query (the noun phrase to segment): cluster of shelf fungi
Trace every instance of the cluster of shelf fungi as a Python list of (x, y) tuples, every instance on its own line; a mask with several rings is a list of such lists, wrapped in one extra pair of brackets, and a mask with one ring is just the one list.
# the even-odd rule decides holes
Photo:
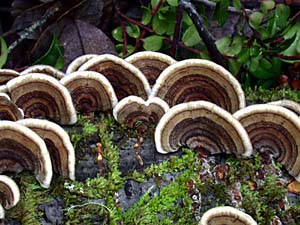
[[(164, 153), (178, 151), (183, 145), (207, 155), (222, 153), (234, 154), (237, 158), (250, 157), (254, 153), (267, 154), (283, 164), (291, 176), (300, 182), (300, 117), (300, 105), (291, 101), (282, 101), (256, 105), (246, 106), (244, 93), (238, 81), (224, 68), (210, 61), (198, 59), (189, 59), (178, 62), (164, 54), (152, 52), (139, 52), (123, 60), (113, 55), (86, 55), (79, 57), (72, 62), (64, 73), (49, 66), (39, 65), (30, 67), (20, 73), (5, 69), (0, 70), (0, 174), (19, 172), (24, 169), (33, 170), (37, 180), (45, 188), (50, 186), (53, 171), (68, 179), (75, 180), (75, 153), (68, 134), (59, 125), (68, 125), (75, 124), (77, 120), (77, 112), (88, 114), (99, 111), (111, 113), (118, 122), (130, 128), (135, 128), (142, 133), (157, 123), (154, 135), (157, 152)], [(217, 207), (207, 211), (201, 218), (200, 225), (223, 224), (253, 225), (257, 223), (246, 213), (231, 207)], [(0, 218), (4, 218), (4, 210), (12, 207), (18, 202), (20, 195), (19, 190), (15, 182), (7, 176), (1, 174), (0, 181), (1, 202), (0, 207)]]

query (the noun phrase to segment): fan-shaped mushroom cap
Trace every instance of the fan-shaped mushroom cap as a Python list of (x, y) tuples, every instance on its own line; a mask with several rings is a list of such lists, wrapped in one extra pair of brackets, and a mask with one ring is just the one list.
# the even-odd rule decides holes
[(137, 68), (141, 70), (148, 80), (151, 86), (152, 85), (153, 85), (158, 77), (162, 71), (170, 65), (176, 62), (173, 58), (165, 54), (157, 52), (149, 51), (141, 51), (143, 52), (138, 52), (126, 58), (125, 60), (130, 63), (137, 67)]
[(219, 206), (221, 207), (217, 207), (210, 209), (204, 213), (200, 221), (199, 225), (257, 225), (256, 221), (249, 215), (239, 210), (229, 206)]
[(76, 123), (77, 119), (76, 111), (72, 102), (71, 96), (67, 89), (57, 80), (51, 76), (33, 73), (18, 77), (8, 82), (7, 84), (11, 98), (19, 107), (23, 109), (25, 117), (36, 118), (48, 118), (57, 122), (61, 124), (72, 124)]
[(53, 168), (53, 170), (61, 175), (66, 178), (73, 180), (75, 180), (75, 154), (73, 146), (68, 135), (63, 128), (56, 124), (52, 122), (46, 120), (36, 119), (25, 119), (17, 121), (18, 123), (29, 128), (38, 134), (45, 142), (47, 147), (50, 154), (51, 159)]
[(167, 112), (161, 119), (158, 124), (155, 131), (155, 140), (157, 152), (166, 153), (176, 151), (181, 147), (185, 145), (193, 149), (203, 150), (211, 154), (215, 154), (223, 152), (228, 153), (233, 153), (239, 156), (250, 156), (252, 153), (252, 146), (249, 138), (244, 128), (231, 114), (218, 106), (212, 103), (204, 101), (193, 101), (195, 102), (182, 103), (171, 108)]
[(296, 114), (285, 108), (278, 106), (267, 104), (261, 104), (249, 106), (236, 112), (233, 116), (239, 120), (246, 130), (251, 140), (254, 150), (260, 152), (270, 152), (278, 161), (284, 165), (290, 174), (300, 181), (300, 119)]
[(92, 71), (77, 71), (65, 77), (60, 81), (69, 91), (71, 95), (74, 104), (77, 111), (83, 112), (87, 112), (102, 111), (112, 110), (115, 105), (116, 105), (118, 101), (115, 93), (109, 81), (102, 75), (96, 72)]
[(0, 204), (4, 206), (6, 209), (10, 209), (11, 208), (17, 204), (20, 198), (20, 192), (18, 187), (16, 183), (9, 177), (4, 175), (0, 175), (0, 196), (4, 199), (0, 199)]
[(232, 74), (222, 67), (210, 61), (201, 59), (188, 59), (173, 64), (164, 70), (158, 78), (152, 90), (151, 96), (156, 96), (161, 98), (167, 102), (171, 107), (177, 104), (190, 101), (205, 100), (214, 103), (232, 113), (245, 106), (245, 98), (244, 93), (239, 83)]
[(277, 101), (269, 102), (268, 104), (274, 105), (281, 106), (290, 110), (297, 114), (299, 117), (300, 115), (300, 104), (296, 102), (289, 100), (281, 100)]
[(2, 85), (0, 85), (0, 93), (8, 93), (8, 88), (6, 84)]
[(97, 57), (95, 56), (99, 56), (96, 54), (85, 54), (87, 55), (83, 55), (78, 57), (71, 62), (67, 68), (66, 73), (66, 74), (70, 74), (78, 70), (81, 65), (82, 65), (92, 58)]
[(0, 93), (0, 120), (9, 120), (14, 121), (25, 118), (24, 117), (24, 114), (22, 109), (18, 108), (16, 104), (13, 103), (8, 95), (4, 93)]
[(118, 100), (120, 100), (130, 95), (134, 95), (139, 96), (144, 99), (147, 99), (151, 91), (150, 86), (146, 78), (143, 73), (134, 66), (124, 60), (119, 58), (116, 56), (108, 54), (104, 54), (93, 58), (88, 61), (79, 68), (79, 71), (83, 71), (87, 70), (99, 72), (103, 75), (109, 80), (113, 87), (117, 96)]
[(20, 75), (19, 72), (15, 71), (16, 70), (6, 69), (0, 69), (0, 85), (6, 84), (8, 81), (14, 78), (19, 76)]
[(19, 172), (23, 170), (23, 169), (34, 170), (37, 179), (43, 187), (49, 187), (51, 181), (52, 175), (52, 168), (50, 156), (44, 141), (34, 132), (28, 128), (15, 122), (7, 121), (0, 121), (0, 173), (6, 172)]
[(20, 75), (24, 75), (34, 73), (39, 73), (48, 75), (53, 77), (59, 80), (65, 76), (66, 75), (62, 72), (51, 66), (47, 65), (34, 65), (29, 67), (20, 73)]
[(157, 123), (161, 117), (165, 114), (169, 107), (166, 102), (161, 99), (156, 97), (148, 99), (149, 100), (145, 101), (141, 98), (136, 96), (128, 96), (120, 101), (115, 107), (113, 111), (113, 116), (120, 124), (124, 124), (130, 128), (134, 128), (138, 122), (145, 123), (147, 127)]

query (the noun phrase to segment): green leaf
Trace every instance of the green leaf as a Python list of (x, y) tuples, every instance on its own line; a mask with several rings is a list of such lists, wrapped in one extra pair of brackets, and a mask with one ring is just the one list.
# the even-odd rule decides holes
[(193, 25), (189, 27), (188, 28), (184, 33), (182, 39), (183, 42), (186, 46), (191, 47), (197, 45), (201, 40), (201, 39), (195, 26)]
[(233, 5), (236, 9), (240, 10), (241, 8), (241, 4), (240, 0), (233, 0)]
[(231, 42), (231, 37), (229, 36), (225, 36), (220, 39), (215, 42), (217, 43), (215, 43), (219, 51), (223, 54), (227, 53), (226, 52), (226, 48), (227, 49)]
[(152, 9), (154, 9), (160, 0), (151, 0), (151, 5)]
[(229, 59), (228, 62), (230, 72), (234, 75), (237, 75), (240, 70), (241, 66), (241, 64), (237, 62), (237, 61), (233, 59)]
[(54, 67), (59, 70), (64, 68), (64, 61), (63, 48), (60, 44), (59, 41), (56, 36), (54, 36), (50, 47), (46, 53), (41, 57), (34, 62), (34, 64), (41, 64), (50, 65)]
[(183, 22), (188, 26), (192, 25), (193, 23), (192, 19), (190, 18), (188, 14), (184, 11), (183, 14)]
[(262, 5), (261, 5), (263, 10), (267, 11), (273, 9), (275, 6), (275, 2), (272, 0), (264, 0), (263, 2), (262, 0)]
[(114, 39), (120, 42), (124, 41), (123, 40), (123, 36), (121, 27), (120, 26), (116, 28), (112, 31), (112, 35)]
[(148, 7), (146, 7), (142, 6), (143, 12), (143, 14), (141, 22), (142, 24), (146, 25), (150, 24), (152, 18), (151, 11)]
[(251, 26), (255, 29), (258, 28), (262, 21), (264, 16), (265, 15), (260, 12), (254, 12), (250, 15), (249, 20), (249, 22)]
[(290, 8), (287, 6), (283, 4), (279, 4), (276, 6), (275, 15), (276, 21), (276, 25), (280, 27), (285, 27), (289, 18), (290, 14)]
[(241, 64), (243, 64), (247, 62), (250, 56), (249, 50), (247, 49), (246, 49), (242, 51), (238, 54), (237, 62)]
[(124, 44), (117, 44), (116, 47), (117, 52), (119, 53), (118, 55), (123, 58), (126, 57), (134, 52), (134, 46), (132, 45), (127, 45), (127, 54), (125, 55), (123, 54)]
[(161, 49), (163, 43), (163, 39), (164, 39), (162, 36), (154, 35), (148, 37), (143, 39), (143, 46), (145, 50), (153, 51), (157, 51)]
[(140, 30), (139, 26), (132, 24), (128, 24), (130, 25), (126, 26), (126, 32), (128, 35), (129, 36), (136, 39), (139, 38), (140, 34)]
[(163, 20), (159, 19), (158, 15), (156, 14), (153, 19), (153, 28), (156, 34), (162, 35), (162, 34), (166, 33), (169, 25), (169, 21), (167, 20)]
[(243, 40), (241, 36), (235, 36), (232, 38), (228, 37), (230, 36), (225, 36), (216, 42), (217, 47), (222, 54), (229, 56), (235, 56), (240, 53), (240, 52), (242, 49)]
[(4, 38), (0, 36), (0, 50), (1, 48), (0, 57), (0, 69), (5, 65), (8, 57), (8, 52), (7, 45), (4, 39), (2, 39)]
[(217, 19), (218, 23), (221, 25), (223, 25), (226, 21), (228, 18), (227, 10), (230, 4), (230, 0), (222, 0), (218, 2), (217, 1), (216, 7), (214, 13), (214, 18)]
[(178, 5), (178, 0), (167, 0), (167, 2), (170, 6), (177, 7)]

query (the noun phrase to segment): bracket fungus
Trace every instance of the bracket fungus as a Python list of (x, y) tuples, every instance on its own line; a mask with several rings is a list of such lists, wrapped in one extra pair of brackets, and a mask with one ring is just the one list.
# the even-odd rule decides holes
[(167, 112), (161, 119), (158, 124), (155, 131), (155, 142), (157, 151), (161, 153), (165, 153), (177, 151), (182, 146), (187, 146), (190, 148), (211, 154), (223, 153), (233, 153), (239, 157), (242, 156), (247, 157), (252, 154), (252, 146), (249, 138), (243, 126), (227, 111), (212, 103), (205, 101), (193, 101), (195, 102), (182, 103), (171, 108)]
[(112, 110), (118, 101), (115, 93), (113, 88), (108, 80), (102, 75), (96, 72), (92, 71), (77, 71), (63, 78), (60, 82), (67, 88), (71, 95), (74, 104), (77, 111), (85, 113), (93, 112), (98, 111), (105, 111)]
[(167, 102), (171, 107), (178, 104), (192, 101), (203, 100), (211, 102), (232, 113), (245, 106), (245, 96), (240, 84), (232, 74), (222, 67), (210, 61), (201, 59), (188, 59), (173, 64), (164, 70), (158, 78), (152, 90), (151, 96), (156, 96), (161, 98)]
[(78, 70), (80, 67), (81, 66), (89, 60), (99, 55), (95, 54), (85, 54), (87, 55), (83, 55), (76, 58), (70, 63), (66, 70), (66, 73), (67, 75), (72, 73)]
[(150, 84), (151, 85), (155, 85), (154, 84), (160, 73), (170, 65), (176, 62), (173, 58), (165, 54), (157, 52), (149, 51), (141, 51), (143, 52), (138, 52), (124, 59), (128, 62), (132, 64), (136, 67), (141, 70), (148, 80)]
[(13, 207), (19, 202), (20, 196), (20, 192), (18, 187), (16, 183), (9, 177), (5, 175), (0, 175), (0, 194), (1, 200), (0, 198), (0, 203), (5, 209), (9, 209)]
[(133, 95), (139, 96), (144, 99), (147, 99), (151, 91), (150, 86), (146, 78), (142, 72), (134, 66), (126, 61), (116, 56), (108, 54), (103, 54), (105, 55), (100, 55), (91, 59), (81, 66), (78, 71), (84, 71), (89, 70), (98, 72), (105, 76), (110, 82), (114, 89), (117, 96), (118, 100), (120, 100), (128, 96)]
[(209, 210), (205, 212), (201, 218), (199, 225), (257, 225), (256, 221), (249, 215), (235, 208), (228, 206), (219, 206), (221, 207), (216, 207)]
[(281, 100), (277, 101), (269, 102), (268, 104), (274, 105), (281, 106), (290, 110), (297, 114), (299, 117), (300, 115), (300, 104), (294, 101), (290, 100)]
[(24, 118), (24, 114), (22, 109), (18, 108), (18, 106), (14, 103), (13, 103), (8, 95), (4, 93), (0, 93), (0, 120), (7, 120), (16, 121)]
[(50, 157), (45, 142), (34, 132), (30, 129), (22, 125), (15, 122), (9, 121), (0, 121), (0, 173), (7, 172), (20, 172), (24, 169), (30, 170), (34, 170), (36, 178), (40, 183), (45, 188), (49, 187), (52, 177), (52, 166)]
[(146, 101), (139, 97), (135, 96), (128, 96), (120, 101), (115, 107), (113, 111), (113, 115), (116, 120), (121, 124), (125, 124), (127, 127), (132, 128), (140, 127), (141, 125), (146, 126), (145, 128), (157, 123), (164, 114), (168, 111), (169, 107), (167, 103), (161, 99), (156, 97), (150, 98)]
[(19, 72), (15, 71), (16, 70), (6, 69), (0, 69), (0, 85), (4, 85), (5, 84), (10, 80), (14, 78), (19, 76), (20, 75)]
[[(5, 217), (5, 212), (2, 205), (0, 203), (0, 220), (6, 218)], [(0, 221), (0, 222), (1, 222), (2, 221)]]
[(68, 178), (75, 181), (75, 154), (73, 146), (70, 140), (69, 136), (65, 131), (65, 130), (58, 125), (52, 122), (46, 120), (36, 119), (24, 119), (18, 121), (18, 123), (29, 128), (39, 135), (43, 139), (46, 144), (49, 153), (51, 158), (53, 170), (57, 173), (61, 175), (65, 178)]
[(35, 73), (20, 76), (12, 80), (7, 83), (8, 89), (12, 100), (18, 107), (22, 108), (24, 112), (25, 118), (46, 118), (52, 120), (61, 124), (72, 124), (76, 123), (77, 119), (76, 111), (72, 102), (71, 96), (67, 89), (57, 80), (51, 76)]
[(299, 140), (300, 132), (300, 118), (293, 112), (283, 107), (267, 104), (261, 104), (257, 105), (252, 105), (240, 110), (232, 115), (239, 120), (246, 130), (251, 140), (255, 152), (270, 154), (278, 161), (284, 165), (289, 173), (298, 181), (300, 181), (300, 138)]
[(51, 66), (47, 65), (34, 65), (29, 67), (20, 73), (20, 75), (24, 75), (34, 73), (39, 73), (47, 75), (55, 78), (59, 80), (63, 78), (65, 75), (64, 73)]

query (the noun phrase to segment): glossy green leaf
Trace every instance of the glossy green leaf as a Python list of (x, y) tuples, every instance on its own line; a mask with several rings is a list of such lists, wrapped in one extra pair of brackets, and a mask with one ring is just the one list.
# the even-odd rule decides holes
[(267, 11), (273, 9), (275, 6), (275, 2), (272, 0), (266, 0), (262, 1), (262, 2), (261, 6), (263, 10)]
[(178, 0), (167, 0), (167, 2), (170, 6), (177, 7), (178, 5)]
[(249, 50), (247, 49), (246, 49), (242, 51), (238, 54), (237, 62), (241, 64), (243, 64), (247, 62), (250, 56)]
[(140, 30), (139, 26), (132, 24), (128, 24), (130, 25), (126, 26), (126, 32), (128, 35), (129, 36), (136, 39), (139, 38), (140, 34)]
[(233, 5), (236, 9), (240, 10), (241, 8), (241, 1), (239, 0), (233, 0)]
[(277, 79), (277, 78), (280, 74), (281, 70), (281, 66), (282, 64), (280, 60), (276, 58), (274, 58), (271, 60), (265, 59), (267, 58), (263, 58), (259, 60), (258, 61), (258, 65), (252, 65), (252, 67), (256, 66), (256, 69), (254, 68), (250, 71), (253, 75), (254, 76), (260, 79)]
[(221, 25), (223, 25), (226, 21), (228, 18), (227, 10), (230, 4), (230, 0), (222, 0), (216, 3), (216, 7), (214, 13), (214, 17), (218, 22)]
[(235, 36), (232, 38), (225, 36), (216, 42), (217, 47), (222, 54), (230, 56), (235, 56), (240, 53), (240, 52), (242, 49), (243, 40), (241, 36)]
[(249, 20), (249, 22), (252, 27), (255, 28), (259, 27), (259, 26), (261, 23), (263, 19), (264, 15), (263, 13), (259, 12), (254, 12), (250, 15)]
[(166, 33), (168, 28), (169, 24), (170, 21), (166, 20), (163, 20), (159, 19), (158, 15), (155, 15), (153, 19), (153, 28), (156, 34), (162, 35), (162, 34)]
[(124, 46), (124, 44), (118, 44), (116, 45), (116, 49), (117, 51), (119, 56), (123, 58), (126, 57), (134, 52), (134, 46), (130, 45), (127, 45), (127, 52), (125, 56), (123, 52)]
[(186, 46), (191, 47), (197, 45), (201, 40), (201, 39), (195, 26), (193, 25), (189, 27), (188, 28), (184, 33), (182, 39), (182, 41)]
[(114, 39), (120, 42), (124, 41), (123, 40), (123, 36), (121, 27), (120, 26), (116, 28), (112, 31), (112, 35)]
[(152, 9), (154, 9), (160, 0), (151, 0), (151, 5)]
[(142, 6), (143, 11), (143, 15), (141, 21), (142, 24), (146, 25), (150, 24), (152, 18), (151, 11), (148, 7), (146, 7)]
[(230, 44), (231, 42), (231, 37), (229, 36), (225, 36), (220, 39), (215, 42), (217, 43), (215, 43), (218, 49), (222, 54), (226, 54), (226, 50)]
[(41, 64), (50, 65), (54, 67), (59, 70), (64, 68), (64, 61), (63, 48), (60, 44), (58, 39), (54, 36), (50, 47), (46, 53), (40, 58), (33, 63), (36, 64)]
[(0, 36), (0, 50), (1, 48), (0, 57), (0, 69), (5, 65), (8, 57), (8, 52), (7, 45), (4, 39)]
[(276, 21), (276, 25), (280, 27), (285, 27), (289, 18), (290, 14), (290, 8), (287, 6), (283, 4), (279, 4), (276, 6), (275, 15)]
[(188, 26), (192, 25), (193, 23), (192, 19), (190, 18), (188, 14), (184, 11), (183, 14), (183, 22)]
[(157, 13), (159, 19), (162, 20), (169, 20), (168, 15), (167, 17), (167, 13), (172, 9), (168, 6), (164, 6), (166, 7), (160, 7)]
[(241, 66), (242, 65), (235, 60), (231, 59), (229, 59), (228, 62), (229, 69), (230, 71), (233, 75), (237, 75), (240, 70)]
[(165, 39), (161, 36), (155, 35), (153, 35), (143, 39), (143, 46), (145, 50), (152, 51), (156, 51), (160, 50), (163, 44), (163, 39)]

